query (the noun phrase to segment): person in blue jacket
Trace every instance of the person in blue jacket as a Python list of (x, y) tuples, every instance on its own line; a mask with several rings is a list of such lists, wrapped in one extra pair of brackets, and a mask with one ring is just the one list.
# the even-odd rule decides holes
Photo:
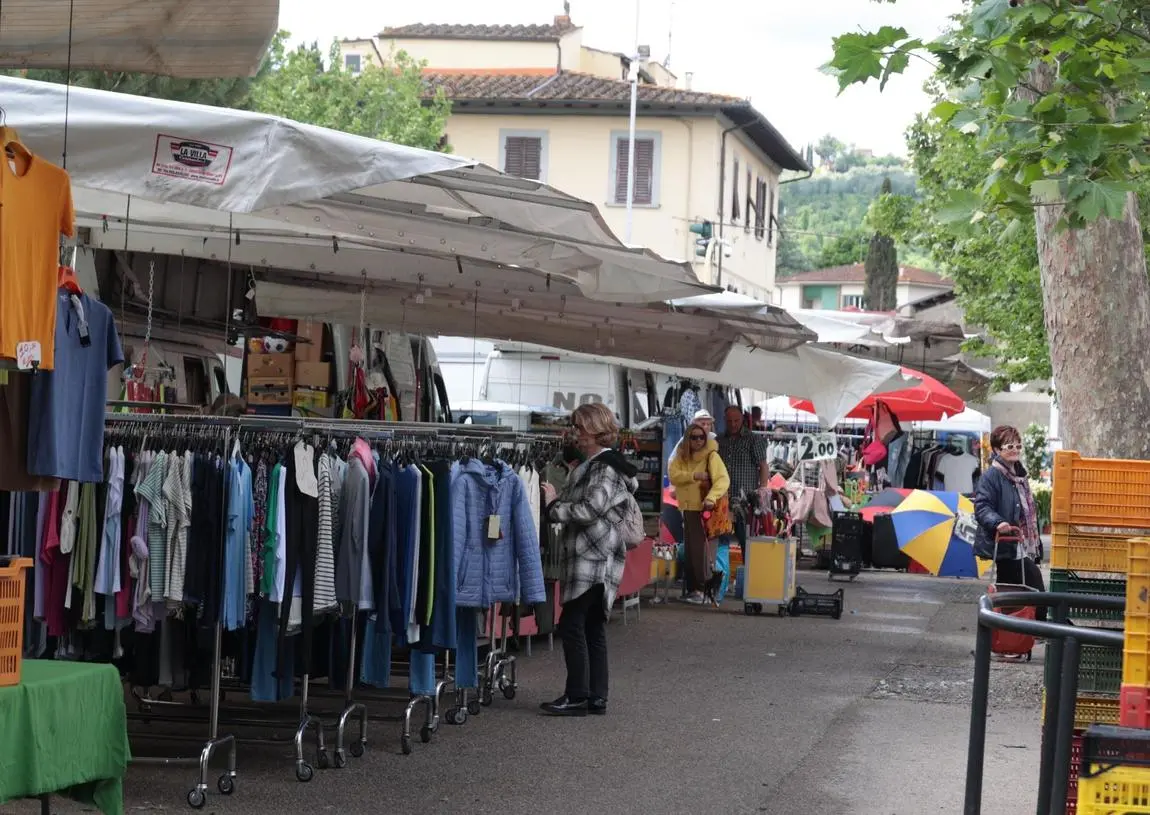
[[(992, 452), (991, 466), (981, 475), (975, 490), (974, 503), (977, 525), (975, 552), (981, 558), (994, 559), (997, 574), (996, 581), (1002, 584), (1025, 585), (1040, 591), (1045, 591), (1044, 581), (1036, 559), (1041, 545), (1037, 523), (1036, 505), (1029, 485), (1028, 474), (1021, 461), (1022, 439), (1017, 428), (1004, 425), (994, 429), (990, 437)], [(1012, 533), (1021, 539), (1017, 542), (996, 542), (996, 537), (1004, 533)], [(1038, 608), (1035, 613), (1039, 619), (1046, 619), (1046, 608)]]

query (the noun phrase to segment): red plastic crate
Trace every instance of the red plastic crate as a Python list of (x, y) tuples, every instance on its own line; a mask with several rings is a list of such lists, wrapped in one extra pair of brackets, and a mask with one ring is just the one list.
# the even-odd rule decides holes
[(1120, 697), (1120, 725), (1126, 727), (1146, 729), (1150, 727), (1150, 689), (1145, 687), (1128, 685), (1121, 686)]

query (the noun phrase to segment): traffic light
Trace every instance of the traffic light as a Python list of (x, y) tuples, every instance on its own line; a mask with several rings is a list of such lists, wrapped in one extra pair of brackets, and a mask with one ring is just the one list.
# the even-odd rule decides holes
[(709, 221), (703, 221), (690, 224), (689, 229), (690, 232), (699, 236), (695, 241), (696, 247), (696, 257), (705, 258), (708, 252), (709, 244), (713, 236), (713, 224)]

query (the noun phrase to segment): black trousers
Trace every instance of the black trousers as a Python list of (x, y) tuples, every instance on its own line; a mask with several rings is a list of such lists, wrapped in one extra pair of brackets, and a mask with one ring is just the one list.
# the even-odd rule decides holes
[(606, 700), (608, 696), (608, 661), (606, 631), (607, 617), (605, 607), (604, 584), (597, 584), (588, 591), (563, 605), (559, 628), (562, 638), (567, 669), (566, 694), (569, 700), (579, 701), (593, 697)]
[[(1024, 585), (1041, 592), (1046, 590), (1040, 567), (1033, 559), (1027, 557), (1022, 559), (1001, 560), (997, 562), (997, 574), (996, 583), (1003, 584)], [(1044, 622), (1047, 617), (1047, 609), (1039, 606), (1036, 610), (1036, 618)]]
[(296, 575), (300, 577), (302, 616), (302, 630), (297, 662), (310, 668), (312, 642), (314, 627), (314, 601), (315, 571), (318, 543), (318, 499), (304, 494), (297, 488), (295, 456), (290, 451), (286, 458), (286, 484), (287, 488), (285, 530), (286, 537), (285, 580), (283, 599), (281, 604), (278, 636), (277, 673), (279, 677), (291, 676), (292, 667), (287, 660), (286, 640)]

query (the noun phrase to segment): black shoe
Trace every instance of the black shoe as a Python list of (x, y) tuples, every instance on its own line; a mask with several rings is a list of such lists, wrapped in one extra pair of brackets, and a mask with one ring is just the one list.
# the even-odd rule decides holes
[(605, 715), (607, 711), (607, 701), (603, 698), (593, 697), (588, 700), (588, 712), (593, 715)]
[(541, 704), (540, 708), (545, 715), (556, 716), (574, 716), (579, 717), (586, 716), (588, 711), (588, 703), (586, 699), (575, 701), (569, 700), (566, 694), (553, 701)]

